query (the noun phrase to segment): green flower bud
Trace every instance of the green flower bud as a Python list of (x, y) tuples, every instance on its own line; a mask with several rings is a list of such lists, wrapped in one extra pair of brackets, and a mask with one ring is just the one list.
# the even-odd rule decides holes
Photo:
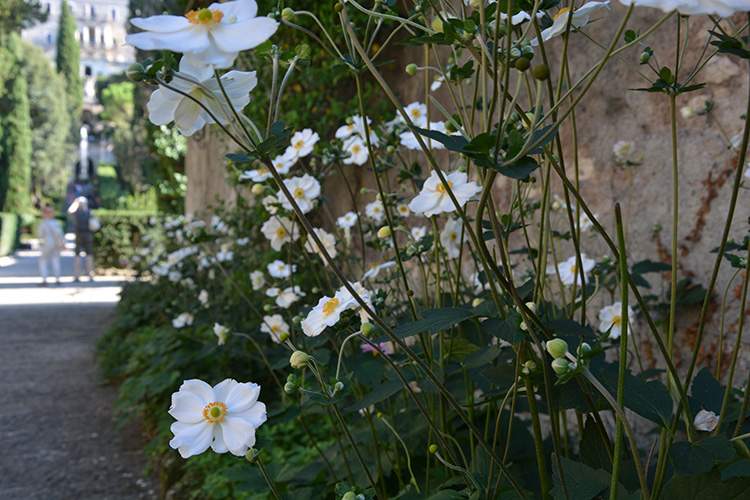
[(251, 463), (254, 464), (258, 460), (260, 451), (255, 448), (251, 448), (247, 451), (246, 455), (246, 459)]
[(292, 394), (296, 389), (296, 388), (295, 384), (291, 382), (287, 382), (284, 386), (284, 391), (288, 394)]
[(563, 375), (568, 372), (570, 364), (567, 359), (562, 358), (558, 358), (552, 361), (551, 365), (554, 371), (559, 375)]
[(128, 67), (126, 71), (126, 75), (130, 80), (135, 82), (139, 82), (145, 79), (147, 75), (146, 74), (144, 66), (137, 62), (132, 64)]
[(356, 500), (356, 495), (354, 492), (350, 491), (349, 491), (342, 496), (342, 500)]
[(369, 338), (372, 334), (375, 328), (371, 323), (363, 323), (361, 326), (361, 332), (364, 336)]
[(287, 7), (282, 10), (281, 15), (282, 18), (287, 21), (290, 22), (293, 20), (294, 16), (294, 11), (290, 8)]
[(262, 185), (260, 184), (254, 184), (251, 189), (252, 193), (256, 195), (261, 195), (264, 193), (264, 189)]
[(287, 382), (296, 383), (297, 379), (297, 377), (294, 373), (290, 373), (287, 377)]
[(516, 47), (512, 47), (510, 51), (510, 58), (514, 60), (520, 57), (521, 57), (522, 54), (520, 49)]
[(550, 74), (550, 71), (548, 66), (544, 64), (539, 64), (534, 68), (533, 73), (534, 77), (539, 80), (543, 81), (549, 78)]
[(292, 322), (296, 325), (298, 326), (300, 325), (302, 320), (301, 316), (297, 315), (292, 318)]
[(640, 61), (643, 65), (644, 64), (648, 63), (651, 57), (651, 53), (648, 52), (650, 51), (643, 51), (640, 55)]
[(289, 339), (289, 335), (287, 332), (283, 332), (279, 334), (279, 338), (281, 342), (285, 342)]
[(472, 307), (476, 308), (477, 307), (483, 302), (483, 300), (479, 298), (475, 298), (472, 302)]
[(390, 238), (392, 234), (391, 228), (388, 226), (383, 226), (378, 230), (377, 234), (378, 238), (385, 239)]
[(264, 307), (264, 311), (268, 313), (270, 313), (272, 310), (273, 309), (271, 305), (266, 304)]
[(413, 63), (407, 65), (405, 69), (406, 73), (413, 76), (417, 73), (418, 69), (417, 65)]
[(395, 147), (392, 145), (388, 145), (386, 148), (386, 152), (389, 154), (393, 154), (395, 151)]
[(527, 360), (524, 364), (524, 368), (528, 369), (528, 370), (532, 371), (537, 369), (537, 366), (535, 362), (531, 360)]
[(338, 2), (334, 5), (334, 9), (336, 12), (340, 12), (343, 10), (344, 6), (342, 3)]
[(530, 60), (525, 57), (520, 57), (515, 61), (514, 66), (517, 70), (522, 71), (522, 72), (528, 70), (530, 66)]
[(445, 123), (446, 130), (450, 133), (453, 133), (457, 131), (457, 129), (453, 122), (451, 122), (449, 121)]
[(309, 363), (309, 355), (302, 351), (295, 351), (290, 358), (290, 364), (292, 368), (299, 369), (305, 368)]
[(360, 194), (362, 195), (366, 195), (367, 193), (367, 188), (364, 187), (360, 189)]
[(344, 385), (343, 383), (339, 381), (334, 384), (334, 390), (335, 392), (339, 392), (343, 391), (344, 387)]
[(466, 165), (463, 164), (459, 166), (458, 169), (460, 172), (464, 172), (464, 174), (467, 170), (467, 169)]
[(577, 351), (579, 357), (580, 356), (584, 356), (588, 355), (591, 351), (591, 346), (587, 343), (583, 342), (579, 347)]
[(557, 338), (547, 342), (546, 347), (547, 352), (554, 358), (563, 358), (568, 352), (568, 346), (567, 342), (562, 339)]
[(498, 33), (499, 37), (504, 37), (507, 33), (507, 25), (505, 22), (501, 22), (497, 28)]
[(433, 444), (429, 446), (429, 452), (433, 454), (437, 452), (438, 450), (438, 449), (437, 445)]

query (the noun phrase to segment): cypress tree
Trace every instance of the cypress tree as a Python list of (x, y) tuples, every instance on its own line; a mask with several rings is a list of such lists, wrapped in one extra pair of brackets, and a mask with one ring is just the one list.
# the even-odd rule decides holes
[(0, 73), (4, 77), (0, 92), (0, 210), (20, 214), (28, 212), (30, 197), (30, 178), (31, 138), (30, 117), (26, 78), (20, 36), (14, 32), (0, 34)]
[(72, 118), (71, 129), (71, 139), (77, 143), (76, 135), (78, 131), (78, 119), (83, 102), (83, 86), (80, 71), (80, 47), (75, 36), (76, 24), (67, 0), (63, 0), (57, 40), (56, 64), (58, 73), (62, 75), (66, 81), (66, 93), (68, 97), (68, 108)]

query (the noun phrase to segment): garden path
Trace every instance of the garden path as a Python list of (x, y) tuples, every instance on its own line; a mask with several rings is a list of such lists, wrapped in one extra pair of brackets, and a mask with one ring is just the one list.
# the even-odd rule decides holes
[(108, 325), (120, 288), (120, 278), (102, 277), (93, 282), (72, 283), (72, 251), (63, 252), (63, 283), (59, 286), (38, 287), (38, 252), (24, 251), (0, 262), (0, 402), (0, 500), (89, 500), (128, 500), (157, 498), (159, 489), (155, 478), (141, 475), (146, 465), (139, 425), (131, 425), (117, 430), (112, 408), (118, 391), (113, 387), (101, 385), (93, 352), (95, 341)]

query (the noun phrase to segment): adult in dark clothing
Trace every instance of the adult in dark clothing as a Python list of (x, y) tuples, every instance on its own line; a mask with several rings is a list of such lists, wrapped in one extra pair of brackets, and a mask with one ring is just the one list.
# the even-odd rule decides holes
[(75, 247), (74, 268), (74, 281), (79, 281), (81, 266), (78, 258), (82, 252), (85, 253), (85, 263), (87, 272), (90, 280), (93, 280), (94, 261), (93, 254), (94, 236), (89, 227), (89, 222), (91, 218), (87, 197), (80, 196), (74, 200), (68, 209), (74, 226), (76, 249)]

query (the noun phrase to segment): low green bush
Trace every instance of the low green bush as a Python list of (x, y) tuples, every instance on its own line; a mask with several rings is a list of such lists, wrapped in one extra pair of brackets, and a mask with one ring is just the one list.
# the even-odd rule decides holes
[(101, 229), (95, 233), (94, 251), (96, 266), (106, 268), (123, 268), (127, 266), (144, 236), (153, 230), (150, 221), (156, 214), (150, 211), (129, 211), (100, 209), (93, 212), (101, 223)]
[(5, 256), (13, 253), (20, 241), (21, 221), (21, 217), (16, 214), (6, 213), (0, 213), (0, 256)]

